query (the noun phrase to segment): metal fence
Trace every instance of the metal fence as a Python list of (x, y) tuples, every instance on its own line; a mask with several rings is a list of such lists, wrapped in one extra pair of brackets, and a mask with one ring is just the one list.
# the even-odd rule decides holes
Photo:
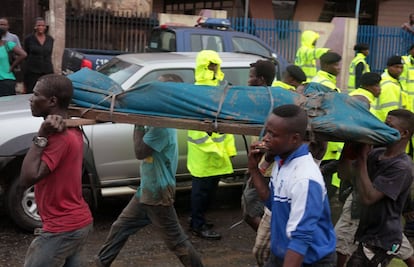
[(247, 19), (247, 21), (243, 18), (230, 18), (231, 24), (234, 30), (246, 32), (255, 35), (263, 40), (274, 49), (277, 54), (285, 58), (289, 62), (293, 62), (294, 60), (300, 37), (299, 23), (297, 21), (285, 20), (252, 19)]
[[(151, 29), (159, 24), (155, 14), (147, 15), (128, 12), (109, 12), (101, 10), (88, 10), (84, 11), (67, 11), (66, 47), (112, 50), (118, 50), (128, 52), (144, 52), (148, 37)], [(284, 58), (289, 62), (294, 62), (295, 54), (300, 42), (300, 34), (299, 23), (295, 21), (258, 19), (230, 18), (233, 30), (246, 32), (257, 36), (270, 45), (278, 55)], [(406, 32), (397, 27), (359, 26), (358, 31), (357, 41), (369, 44), (371, 52), (367, 60), (371, 67), (372, 71), (381, 73), (385, 67), (387, 58), (393, 54), (405, 55), (410, 44), (414, 44), (414, 35)]]
[(369, 44), (370, 50), (370, 54), (367, 58), (367, 62), (370, 66), (372, 72), (382, 73), (386, 67), (386, 63), (388, 58), (393, 55), (406, 55), (408, 49), (414, 42), (414, 35), (407, 32), (398, 27), (385, 27), (366, 25), (362, 25), (358, 27), (357, 42)]
[[(68, 10), (66, 21), (66, 47), (91, 49), (118, 50), (128, 52), (144, 52), (150, 30), (159, 24), (155, 14), (148, 15), (128, 12), (110, 12), (102, 10), (86, 10), (80, 11)], [(282, 56), (289, 61), (293, 62), (300, 32), (297, 21), (291, 21), (256, 19), (249, 19), (245, 22), (244, 18), (230, 18), (234, 30), (246, 32), (257, 36), (265, 41), (275, 50), (277, 54)]]
[(158, 21), (152, 16), (129, 12), (110, 12), (103, 10), (96, 10), (74, 11), (72, 10), (67, 12), (66, 21), (66, 47), (75, 48), (97, 49), (108, 50), (118, 50), (128, 52), (144, 52), (147, 41), (147, 37), (150, 31), (154, 26), (158, 25)]

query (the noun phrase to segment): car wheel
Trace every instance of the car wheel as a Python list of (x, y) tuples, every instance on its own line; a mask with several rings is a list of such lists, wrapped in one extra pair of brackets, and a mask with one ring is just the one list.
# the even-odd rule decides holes
[(34, 185), (25, 190), (20, 190), (18, 179), (14, 179), (7, 193), (6, 200), (6, 207), (9, 215), (12, 219), (17, 225), (25, 230), (33, 232), (34, 228), (41, 228), (42, 226), (41, 220), (38, 211), (37, 206), (34, 195)]

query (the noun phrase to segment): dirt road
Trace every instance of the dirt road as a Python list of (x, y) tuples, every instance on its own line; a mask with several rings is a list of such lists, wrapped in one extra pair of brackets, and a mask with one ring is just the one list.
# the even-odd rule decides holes
[[(255, 261), (251, 253), (251, 249), (254, 242), (255, 234), (244, 222), (232, 229), (228, 228), (241, 220), (240, 203), (241, 187), (235, 188), (222, 188), (218, 195), (214, 210), (207, 216), (214, 222), (216, 230), (222, 234), (222, 239), (218, 241), (207, 241), (192, 236), (188, 233), (196, 249), (201, 253), (204, 264), (208, 267), (239, 266), (255, 266)], [(158, 234), (152, 226), (148, 226), (130, 238), (112, 266), (117, 267), (143, 266), (154, 267), (182, 266), (172, 253), (165, 247)], [(0, 216), (0, 267), (14, 267), (23, 265), (26, 250), (33, 238), (32, 234), (24, 233), (12, 223), (2, 210)], [(93, 259), (103, 243), (112, 223), (128, 202), (129, 197), (105, 199), (102, 203), (101, 208), (96, 212), (94, 230), (87, 243), (84, 255), (86, 266), (94, 266)], [(179, 218), (184, 229), (188, 228), (187, 219), (189, 215), (190, 201), (189, 192), (179, 192), (177, 196), (176, 205)]]

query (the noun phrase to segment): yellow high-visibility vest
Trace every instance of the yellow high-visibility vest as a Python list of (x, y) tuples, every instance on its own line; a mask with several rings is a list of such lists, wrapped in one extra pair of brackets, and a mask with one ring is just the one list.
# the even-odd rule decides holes
[(207, 177), (233, 173), (233, 169), (230, 157), (235, 156), (237, 153), (235, 143), (234, 135), (228, 134), (211, 133), (211, 136), (206, 132), (191, 130), (189, 130), (187, 142), (188, 148), (187, 163), (187, 167), (192, 176), (199, 177)]
[(385, 121), (387, 115), (389, 111), (396, 109), (401, 108), (412, 110), (412, 106), (410, 103), (408, 95), (403, 91), (400, 82), (396, 79), (391, 76), (386, 69), (381, 77), (382, 77), (380, 84), (381, 89), (381, 93), (372, 106), (375, 114), (381, 121)]
[(316, 75), (311, 81), (312, 82), (318, 83), (323, 85), (335, 91), (340, 92), (340, 90), (336, 85), (336, 76), (333, 75), (325, 71), (319, 70)]
[(357, 53), (357, 54), (351, 62), (349, 69), (348, 88), (348, 93), (356, 89), (356, 67), (359, 63), (363, 63), (364, 64), (364, 68), (363, 73), (370, 72), (370, 68), (368, 64), (367, 64), (365, 60), (366, 56), (362, 53)]
[(291, 90), (293, 91), (297, 89), (295, 87), (288, 84), (284, 82), (280, 81), (275, 81), (272, 83), (272, 87), (280, 87), (287, 90)]
[(407, 93), (409, 97), (411, 102), (411, 106), (414, 106), (414, 58), (410, 55), (408, 56), (404, 56), (402, 57), (404, 62), (404, 69), (399, 79), (402, 87), (405, 92)]
[(307, 78), (307, 82), (310, 82), (317, 72), (316, 63), (316, 59), (318, 59), (330, 49), (328, 48), (315, 48), (314, 43), (319, 38), (319, 34), (313, 31), (307, 30), (302, 33), (301, 38), (301, 47), (297, 50), (295, 60), (295, 65), (300, 66), (305, 73)]

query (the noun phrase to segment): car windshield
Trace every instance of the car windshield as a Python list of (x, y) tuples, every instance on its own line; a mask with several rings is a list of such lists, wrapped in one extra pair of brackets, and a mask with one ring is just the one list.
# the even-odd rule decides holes
[(98, 69), (100, 70), (97, 71), (109, 77), (116, 82), (121, 85), (141, 68), (141, 66), (129, 63), (121, 60), (117, 58), (113, 58), (107, 63)]
[(265, 47), (256, 41), (255, 40), (243, 37), (233, 37), (232, 40), (234, 52), (245, 52), (263, 56), (269, 58), (271, 57), (271, 54), (266, 47)]

